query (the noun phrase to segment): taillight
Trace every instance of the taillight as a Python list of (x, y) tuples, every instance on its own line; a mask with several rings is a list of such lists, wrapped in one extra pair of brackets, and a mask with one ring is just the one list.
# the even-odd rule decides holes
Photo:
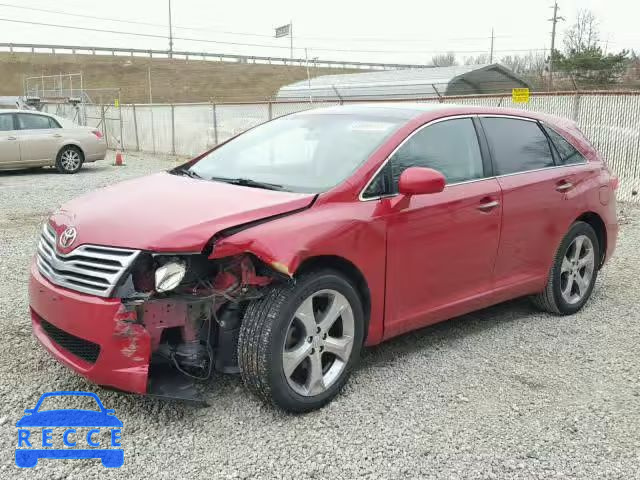
[(102, 139), (103, 138), (103, 134), (98, 130), (92, 130), (91, 133), (93, 133), (98, 139)]

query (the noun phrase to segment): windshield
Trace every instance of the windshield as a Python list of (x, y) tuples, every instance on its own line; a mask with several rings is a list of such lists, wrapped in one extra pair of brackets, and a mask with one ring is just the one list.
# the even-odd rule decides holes
[(326, 191), (348, 178), (404, 121), (397, 118), (339, 114), (303, 114), (279, 118), (252, 129), (209, 153), (190, 168), (190, 174), (208, 180), (227, 181), (249, 186), (260, 184), (287, 191), (315, 193)]
[(53, 396), (48, 396), (43, 399), (38, 408), (38, 412), (63, 409), (76, 409), (97, 411), (101, 411), (101, 410), (94, 397), (82, 395), (83, 396), (73, 395), (57, 395)]

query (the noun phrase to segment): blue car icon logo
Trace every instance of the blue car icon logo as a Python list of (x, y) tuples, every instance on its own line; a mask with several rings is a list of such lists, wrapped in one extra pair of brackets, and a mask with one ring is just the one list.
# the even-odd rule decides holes
[[(122, 466), (124, 461), (124, 453), (120, 443), (123, 424), (115, 415), (115, 410), (105, 408), (96, 393), (76, 391), (47, 392), (42, 395), (33, 409), (25, 409), (25, 415), (15, 424), (18, 428), (18, 443), (15, 453), (15, 462), (18, 467), (26, 468), (34, 467), (40, 458), (53, 459), (100, 459), (104, 467), (115, 468)], [(98, 410), (70, 409), (44, 410), (40, 408), (47, 398), (64, 396), (73, 397), (92, 397), (99, 408)], [(54, 448), (54, 431), (60, 438), (66, 448)], [(109, 433), (109, 442), (103, 439), (105, 433)], [(110, 448), (104, 448), (106, 442)]]

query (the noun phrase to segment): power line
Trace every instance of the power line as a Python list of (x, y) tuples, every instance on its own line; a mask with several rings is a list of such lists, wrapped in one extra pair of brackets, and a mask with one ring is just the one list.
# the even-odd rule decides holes
[[(118, 19), (111, 17), (105, 17), (73, 13), (55, 10), (0, 3), (0, 7), (6, 7), (24, 10), (41, 12), (74, 17), (79, 18), (85, 18), (137, 25), (141, 25), (160, 28), (167, 28), (165, 24)], [(432, 41), (424, 39), (391, 37), (333, 37), (297, 35), (296, 38), (312, 40), (333, 41), (344, 41), (383, 42), (394, 41), (424, 43)], [(218, 34), (256, 37), (273, 39), (272, 35), (221, 30), (214, 30), (204, 27), (182, 26), (174, 25), (173, 29), (200, 31)], [(481, 36), (477, 37), (465, 37), (439, 38), (438, 41), (458, 41), (481, 40), (491, 39), (490, 36)], [(516, 37), (513, 35), (498, 35), (494, 38), (511, 38)]]
[(0, 7), (6, 7), (18, 9), (63, 15), (80, 18), (86, 18), (98, 20), (104, 20), (122, 23), (126, 23), (130, 24), (160, 27), (166, 28), (166, 25), (144, 22), (111, 18), (105, 17), (86, 15), (47, 9), (31, 7), (0, 3)]
[[(486, 50), (387, 50), (361, 49), (343, 49), (315, 47), (307, 47), (309, 51), (324, 52), (357, 53), (400, 54), (441, 54), (445, 53), (464, 54), (479, 54), (486, 53)], [(97, 32), (150, 38), (167, 39), (166, 35), (134, 32), (127, 31), (74, 26), (22, 20), (0, 18), (0, 21), (14, 23), (34, 25), (75, 30)], [(238, 42), (233, 42), (187, 37), (173, 37), (174, 40), (179, 40), (214, 44), (279, 49), (289, 49), (289, 46)], [(524, 48), (522, 49), (512, 49), (494, 50), (494, 53), (509, 53), (522, 52), (531, 53), (535, 52), (546, 51), (546, 49), (532, 48)], [(304, 47), (297, 47), (296, 50), (304, 49)]]
[[(0, 18), (0, 21), (16, 23), (69, 29), (78, 30), (127, 35), (152, 38), (166, 39), (166, 35), (150, 34), (117, 30), (91, 28), (47, 23), (21, 20)], [(448, 53), (453, 50), (373, 50), (343, 49), (319, 48), (313, 47), (308, 50), (316, 51), (354, 53), (389, 53), (396, 54), (400, 53), (419, 54)], [(175, 37), (174, 35), (173, 39), (178, 40), (198, 42), (227, 45), (270, 48), (289, 49), (288, 46), (235, 42), (222, 41), (198, 38), (182, 37)], [(495, 52), (514, 52), (518, 51), (529, 52), (536, 51), (542, 49), (508, 49), (504, 50), (495, 50)], [(465, 53), (469, 54), (478, 53), (485, 53), (485, 50), (457, 50), (452, 53)], [(297, 47), (297, 51), (304, 47)]]
[(137, 36), (153, 38), (160, 38), (165, 39), (166, 35), (145, 34), (136, 32), (130, 32), (114, 30), (104, 29), (100, 29), (85, 27), (79, 27), (75, 26), (54, 24), (39, 22), (27, 21), (21, 20), (0, 18), (0, 21), (15, 23), (35, 25), (70, 29), (77, 30), (88, 31), (117, 34)]

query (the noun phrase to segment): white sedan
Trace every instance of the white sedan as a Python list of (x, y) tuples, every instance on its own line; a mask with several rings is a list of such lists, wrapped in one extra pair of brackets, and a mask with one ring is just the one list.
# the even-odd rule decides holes
[(54, 166), (62, 173), (75, 173), (81, 168), (83, 163), (101, 160), (105, 158), (107, 148), (106, 141), (101, 132), (95, 128), (76, 126), (54, 116), (40, 112), (24, 110), (0, 110), (0, 170), (27, 168), (46, 166)]

